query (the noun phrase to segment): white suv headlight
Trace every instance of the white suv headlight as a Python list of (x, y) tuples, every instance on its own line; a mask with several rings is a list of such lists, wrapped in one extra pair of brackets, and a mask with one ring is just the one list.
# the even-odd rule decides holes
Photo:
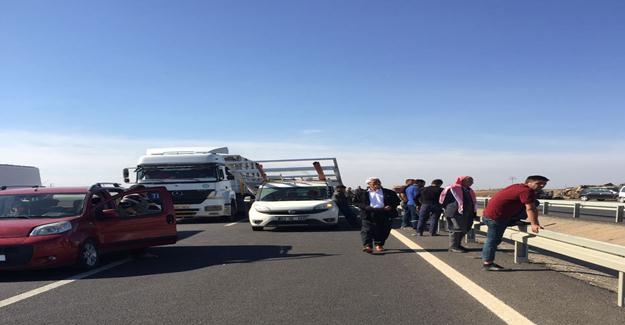
[(269, 212), (271, 209), (269, 207), (262, 205), (258, 205), (254, 206), (255, 210), (259, 212)]
[(325, 202), (327, 203), (320, 204), (314, 207), (314, 210), (327, 210), (331, 209), (334, 205), (334, 203), (332, 202)]
[(37, 226), (31, 231), (30, 236), (39, 236), (57, 234), (63, 233), (68, 231), (72, 229), (72, 224), (68, 221), (61, 222), (53, 223)]

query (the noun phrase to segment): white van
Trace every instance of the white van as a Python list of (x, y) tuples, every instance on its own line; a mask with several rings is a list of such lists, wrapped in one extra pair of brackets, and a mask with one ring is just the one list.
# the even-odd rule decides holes
[(249, 211), (249, 221), (253, 231), (259, 231), (266, 227), (316, 226), (338, 226), (339, 210), (332, 198), (333, 187), (324, 181), (288, 181), (284, 182), (270, 182), (262, 185), (257, 192), (256, 198)]
[(36, 167), (4, 164), (0, 164), (0, 186), (3, 188), (34, 187), (42, 185), (39, 169)]

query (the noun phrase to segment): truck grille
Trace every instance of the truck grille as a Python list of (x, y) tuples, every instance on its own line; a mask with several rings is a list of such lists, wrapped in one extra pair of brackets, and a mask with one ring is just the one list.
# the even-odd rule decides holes
[(215, 190), (185, 190), (183, 191), (170, 191), (174, 204), (199, 204), (205, 201), (208, 195)]

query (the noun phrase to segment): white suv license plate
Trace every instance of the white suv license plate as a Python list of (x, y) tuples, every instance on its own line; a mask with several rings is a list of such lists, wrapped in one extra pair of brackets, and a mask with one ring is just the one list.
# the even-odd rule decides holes
[(0, 262), (2, 262), (6, 261), (6, 256), (3, 254), (1, 254), (0, 257)]
[(280, 221), (301, 221), (306, 219), (306, 217), (304, 216), (286, 216), (282, 217), (277, 217), (277, 220)]

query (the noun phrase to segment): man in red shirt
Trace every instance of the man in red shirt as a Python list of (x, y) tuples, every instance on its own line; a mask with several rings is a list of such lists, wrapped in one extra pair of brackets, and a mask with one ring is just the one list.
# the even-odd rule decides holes
[(483, 212), (483, 220), (488, 228), (486, 239), (482, 251), (482, 257), (484, 270), (491, 271), (500, 271), (505, 269), (494, 263), (495, 254), (497, 247), (501, 242), (506, 228), (510, 224), (511, 220), (528, 219), (531, 225), (531, 231), (538, 234), (540, 227), (538, 219), (538, 212), (536, 206), (536, 191), (543, 188), (548, 183), (549, 179), (543, 176), (537, 175), (533, 175), (526, 178), (525, 183), (511, 185), (496, 193), (489, 201)]

